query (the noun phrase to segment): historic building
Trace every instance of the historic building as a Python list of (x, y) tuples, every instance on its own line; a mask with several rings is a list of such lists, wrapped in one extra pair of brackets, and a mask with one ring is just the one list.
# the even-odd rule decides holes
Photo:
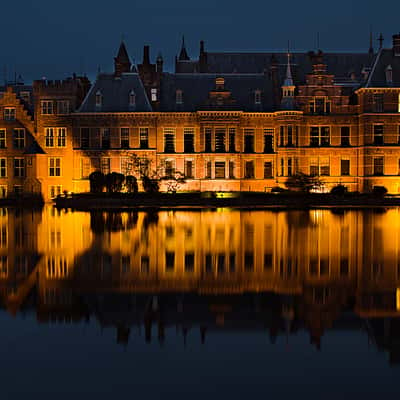
[(17, 83), (4, 88), (0, 100), (0, 193), (3, 197), (12, 192), (42, 193), (45, 199), (50, 199), (63, 192), (88, 191), (90, 173), (98, 169), (105, 173), (113, 171), (137, 175), (137, 163), (150, 164), (149, 169), (165, 176), (180, 171), (187, 179), (181, 190), (208, 191), (267, 191), (276, 186), (284, 186), (287, 177), (297, 172), (320, 176), (327, 190), (340, 182), (353, 191), (368, 191), (377, 185), (383, 185), (392, 193), (400, 193), (400, 34), (395, 34), (391, 49), (380, 47), (377, 53), (371, 47), (366, 53), (217, 53), (207, 52), (201, 41), (199, 59), (191, 60), (183, 42), (175, 67), (175, 73), (164, 72), (161, 55), (152, 64), (148, 45), (144, 47), (142, 64), (132, 65), (124, 43), (119, 48), (113, 73), (100, 73), (92, 85), (87, 78), (74, 76), (64, 81), (35, 81), (32, 88)]

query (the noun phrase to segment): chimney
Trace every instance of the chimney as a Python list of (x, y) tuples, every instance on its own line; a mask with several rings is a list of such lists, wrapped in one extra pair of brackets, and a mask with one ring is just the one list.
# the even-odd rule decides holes
[(150, 49), (148, 45), (145, 45), (143, 49), (143, 60), (142, 64), (145, 65), (149, 65), (150, 63), (150, 54), (149, 56)]
[(393, 55), (396, 56), (400, 56), (400, 33), (393, 35)]

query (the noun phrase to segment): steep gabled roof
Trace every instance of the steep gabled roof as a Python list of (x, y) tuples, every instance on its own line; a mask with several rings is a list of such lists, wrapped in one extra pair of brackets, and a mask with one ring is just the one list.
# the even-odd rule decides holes
[[(367, 83), (366, 87), (400, 87), (400, 56), (395, 56), (392, 49), (382, 49), (378, 54), (370, 76)], [(391, 68), (392, 82), (388, 81), (386, 74), (388, 68)]]
[[(112, 74), (100, 74), (77, 112), (144, 112), (153, 111), (141, 80), (137, 73), (124, 73), (120, 76), (116, 77)], [(101, 107), (96, 106), (96, 93), (101, 93), (102, 99), (102, 103)], [(135, 106), (133, 107), (128, 103), (132, 90), (135, 95)]]
[[(267, 75), (261, 74), (201, 74), (164, 74), (161, 83), (161, 103), (160, 107), (161, 111), (186, 111), (190, 112), (199, 110), (212, 109), (219, 109), (218, 107), (214, 106), (208, 105), (209, 96), (210, 92), (215, 90), (215, 84), (216, 78), (225, 78), (225, 89), (231, 93), (231, 97), (235, 102), (233, 107), (229, 106), (230, 109), (234, 109), (246, 111), (271, 111), (273, 108), (273, 101), (272, 82)], [(182, 104), (176, 104), (176, 90), (182, 90)], [(261, 90), (261, 104), (255, 104), (255, 90)], [(223, 105), (219, 108), (224, 109)]]

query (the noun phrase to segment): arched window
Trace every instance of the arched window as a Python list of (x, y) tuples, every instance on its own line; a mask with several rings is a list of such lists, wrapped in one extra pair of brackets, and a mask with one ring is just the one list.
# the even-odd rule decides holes
[(129, 94), (129, 105), (130, 107), (134, 107), (136, 104), (136, 96), (134, 90), (132, 89)]
[(95, 98), (95, 103), (96, 107), (101, 107), (102, 105), (102, 97), (103, 97), (101, 92), (99, 89), (96, 93)]

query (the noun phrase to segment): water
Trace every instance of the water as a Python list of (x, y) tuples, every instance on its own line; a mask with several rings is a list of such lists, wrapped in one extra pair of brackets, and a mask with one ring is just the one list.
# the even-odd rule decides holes
[(292, 211), (235, 211), (226, 209), (196, 212), (186, 211), (106, 213), (64, 212), (47, 206), (43, 211), (0, 209), (0, 353), (1, 399), (24, 399), (28, 396), (42, 399), (93, 398), (196, 399), (291, 398), (302, 395), (320, 399), (365, 398), (398, 394), (400, 370), (400, 209), (351, 211), (331, 210)]

